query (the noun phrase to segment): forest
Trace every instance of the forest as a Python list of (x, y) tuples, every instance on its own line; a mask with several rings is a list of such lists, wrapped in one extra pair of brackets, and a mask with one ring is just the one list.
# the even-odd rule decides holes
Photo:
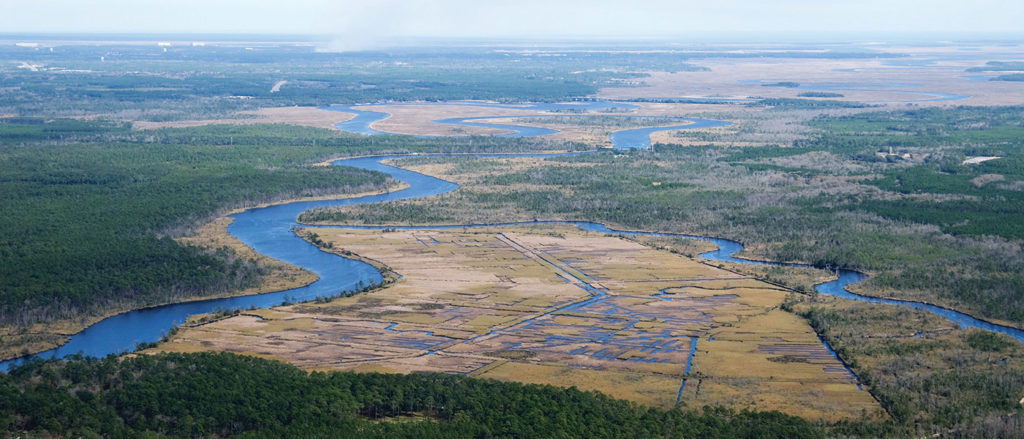
[(410, 375), (339, 372), (307, 372), (279, 362), (223, 353), (141, 355), (128, 358), (74, 359), (64, 362), (33, 362), (0, 375), (0, 424), (6, 432), (42, 437), (57, 436), (129, 438), (144, 437), (254, 437), (465, 438), (558, 437), (628, 438), (824, 438), (824, 429), (805, 420), (775, 412), (737, 412), (720, 408), (706, 408), (700, 411), (658, 410), (610, 398), (597, 392), (478, 379), (442, 374), (415, 373)]

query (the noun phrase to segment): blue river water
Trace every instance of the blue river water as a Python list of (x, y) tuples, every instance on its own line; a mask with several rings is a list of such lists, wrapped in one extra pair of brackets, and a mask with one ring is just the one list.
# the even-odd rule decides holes
[(390, 116), (388, 113), (360, 110), (355, 109), (348, 105), (333, 105), (320, 108), (324, 110), (351, 113), (357, 116), (349, 121), (339, 123), (334, 126), (343, 131), (359, 134), (370, 135), (377, 135), (392, 134), (386, 132), (378, 131), (370, 127), (370, 124), (385, 119)]
[[(171, 304), (127, 312), (107, 318), (70, 337), (70, 341), (59, 347), (35, 355), (41, 358), (63, 357), (76, 354), (99, 357), (133, 350), (138, 343), (157, 341), (171, 328), (184, 322), (190, 315), (231, 309), (264, 308), (287, 302), (306, 301), (378, 283), (383, 278), (371, 265), (323, 252), (295, 235), (292, 230), (300, 213), (313, 208), (376, 203), (434, 196), (456, 190), (457, 184), (415, 172), (382, 164), (380, 161), (410, 156), (377, 156), (339, 160), (333, 164), (383, 172), (398, 181), (407, 183), (410, 187), (389, 193), (346, 199), (295, 202), (247, 210), (232, 216), (235, 221), (227, 228), (231, 234), (258, 252), (316, 273), (321, 279), (307, 286), (274, 293)], [(911, 307), (941, 315), (965, 328), (974, 327), (1006, 334), (1024, 342), (1024, 331), (979, 320), (965, 314), (939, 307), (915, 302), (861, 296), (844, 289), (847, 285), (864, 280), (865, 274), (840, 269), (838, 279), (815, 286), (819, 292), (849, 299)], [(621, 230), (612, 229), (602, 224), (589, 222), (566, 222), (585, 230), (611, 234), (673, 236), (704, 240), (715, 244), (719, 249), (699, 255), (707, 260), (755, 264), (798, 266), (803, 265), (749, 260), (733, 256), (744, 248), (737, 242), (723, 239), (682, 234)], [(553, 224), (541, 222), (470, 225), (452, 225), (445, 228), (480, 227), (519, 224)], [(0, 369), (5, 371), (21, 363), (23, 358), (0, 362)], [(518, 154), (513, 156), (548, 157), (561, 154)], [(699, 128), (701, 124), (690, 124), (678, 128), (687, 129)], [(479, 154), (484, 157), (510, 156)], [(419, 228), (443, 228), (437, 226)]]

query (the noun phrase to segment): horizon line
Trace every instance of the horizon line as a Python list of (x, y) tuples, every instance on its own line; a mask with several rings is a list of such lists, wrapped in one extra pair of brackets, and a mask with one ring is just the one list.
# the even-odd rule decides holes
[[(931, 42), (993, 41), (1019, 40), (1024, 42), (1024, 31), (1013, 32), (991, 31), (818, 31), (752, 31), (690, 32), (656, 35), (623, 35), (611, 37), (604, 35), (583, 35), (505, 36), (419, 35), (398, 35), (378, 38), (381, 42), (394, 43), (415, 41), (446, 42), (526, 42), (533, 43), (556, 42), (633, 43), (642, 42), (688, 42), (678, 40), (687, 39), (691, 42), (774, 43), (808, 42), (803, 39), (814, 38), (821, 42), (894, 42), (927, 39)], [(269, 38), (276, 41), (295, 40), (306, 42), (324, 42), (346, 37), (345, 35), (319, 32), (302, 33), (288, 32), (210, 32), (202, 31), (146, 32), (118, 31), (114, 32), (78, 31), (9, 31), (0, 33), (0, 39), (23, 38), (84, 40), (105, 38), (112, 39), (175, 37), (188, 37), (192, 40), (198, 37), (228, 39), (233, 40), (256, 37)]]

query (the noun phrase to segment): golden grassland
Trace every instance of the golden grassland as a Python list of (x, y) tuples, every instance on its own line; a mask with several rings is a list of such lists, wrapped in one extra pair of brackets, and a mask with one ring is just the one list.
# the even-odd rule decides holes
[(828, 420), (837, 420), (846, 416), (835, 412), (835, 401), (845, 401), (847, 410), (863, 410), (868, 414), (877, 414), (878, 408), (874, 401), (862, 398), (864, 393), (852, 384), (853, 376), (829, 354), (818, 348), (820, 343), (815, 333), (807, 331), (807, 323), (799, 317), (781, 310), (774, 310), (767, 313), (753, 316), (735, 325), (710, 332), (711, 340), (701, 338), (694, 360), (694, 373), (698, 378), (696, 385), (684, 392), (683, 397), (686, 401), (717, 400), (731, 400), (736, 408), (766, 409), (796, 401), (801, 403), (787, 409), (790, 414), (812, 418), (821, 417)]
[(679, 388), (679, 380), (677, 376), (629, 371), (599, 370), (566, 367), (562, 365), (537, 364), (503, 361), (495, 361), (495, 367), (472, 373), (471, 376), (537, 384), (553, 384), (565, 387), (574, 387), (586, 390), (596, 390), (618, 399), (625, 399), (654, 407), (670, 407), (675, 405), (675, 396), (672, 391), (665, 391)]
[[(196, 326), (185, 327), (152, 351), (188, 352), (218, 350), (278, 358), (310, 370), (343, 370), (400, 372), (432, 371), (596, 390), (644, 404), (663, 407), (686, 406), (727, 405), (739, 408), (776, 409), (814, 419), (835, 420), (879, 415), (878, 406), (867, 391), (859, 390), (841, 364), (830, 355), (804, 320), (778, 309), (789, 292), (776, 286), (628, 240), (562, 226), (520, 227), (400, 231), (317, 229), (319, 239), (331, 244), (333, 253), (353, 253), (385, 265), (402, 277), (387, 287), (322, 303), (307, 303), (250, 312)], [(685, 367), (692, 360), (693, 369), (688, 376)], [(697, 343), (694, 358), (690, 358), (692, 343)]]

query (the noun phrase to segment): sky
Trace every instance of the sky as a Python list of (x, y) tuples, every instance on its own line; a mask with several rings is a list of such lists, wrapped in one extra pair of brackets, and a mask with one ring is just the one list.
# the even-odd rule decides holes
[(687, 0), (419, 0), (86, 0), (0, 0), (0, 33), (238, 33), (315, 34), (352, 42), (423, 37), (442, 38), (516, 39), (580, 38), (585, 39), (667, 38), (705, 34), (840, 33), (869, 35), (884, 33), (972, 33), (1024, 35), (1024, 0), (708, 0), (699, 2)]

